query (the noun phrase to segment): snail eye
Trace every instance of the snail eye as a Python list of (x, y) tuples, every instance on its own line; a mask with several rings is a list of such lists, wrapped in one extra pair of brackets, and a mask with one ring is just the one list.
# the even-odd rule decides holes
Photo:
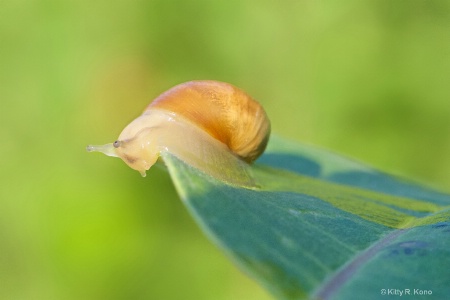
[(121, 143), (120, 141), (116, 140), (113, 144), (114, 147), (116, 148), (120, 147)]

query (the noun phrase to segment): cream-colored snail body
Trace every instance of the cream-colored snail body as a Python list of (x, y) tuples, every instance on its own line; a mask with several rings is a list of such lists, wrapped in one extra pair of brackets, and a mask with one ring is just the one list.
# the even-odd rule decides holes
[(156, 162), (159, 157), (169, 153), (188, 164), (207, 174), (232, 184), (253, 186), (254, 182), (250, 173), (249, 164), (262, 154), (268, 142), (270, 131), (270, 123), (266, 114), (261, 105), (239, 89), (229, 84), (215, 81), (190, 81), (176, 86), (157, 97), (145, 110), (143, 114), (130, 123), (122, 132), (116, 142), (100, 146), (88, 146), (87, 151), (98, 151), (110, 156), (119, 157), (132, 168), (139, 171), (144, 177), (146, 171)]

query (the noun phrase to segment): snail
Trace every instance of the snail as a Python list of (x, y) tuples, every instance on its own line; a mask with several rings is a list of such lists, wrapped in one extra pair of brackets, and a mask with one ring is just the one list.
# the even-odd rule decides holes
[(110, 156), (120, 157), (128, 166), (140, 172), (143, 177), (149, 168), (154, 165), (160, 156), (164, 157), (168, 153), (208, 175), (222, 180), (227, 183), (245, 186), (255, 186), (249, 165), (262, 154), (266, 147), (270, 133), (270, 122), (262, 106), (244, 92), (231, 84), (209, 80), (202, 81), (192, 81), (180, 84), (170, 89), (159, 96), (146, 107), (142, 115), (131, 122), (121, 133), (115, 142), (100, 146), (91, 145), (87, 146), (87, 151), (98, 151)]

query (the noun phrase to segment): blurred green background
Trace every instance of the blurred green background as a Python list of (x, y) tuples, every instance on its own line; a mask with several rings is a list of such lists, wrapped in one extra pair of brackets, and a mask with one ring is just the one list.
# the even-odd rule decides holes
[(426, 182), (450, 192), (450, 1), (419, 1), (235, 1), (110, 1), (0, 0), (0, 134), (1, 138), (0, 241), (0, 299), (270, 299), (265, 291), (239, 271), (227, 257), (204, 237), (180, 201), (166, 172), (154, 167), (144, 179), (119, 160), (84, 152), (88, 143), (101, 144), (114, 141), (120, 132), (155, 96), (178, 83), (195, 79), (214, 79), (233, 83), (250, 93), (266, 107), (275, 133), (296, 140), (314, 144), (359, 159), (384, 170)]

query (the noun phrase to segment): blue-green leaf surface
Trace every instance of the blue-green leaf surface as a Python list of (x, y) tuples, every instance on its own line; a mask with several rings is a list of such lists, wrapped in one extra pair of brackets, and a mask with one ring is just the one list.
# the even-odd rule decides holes
[[(164, 158), (181, 198), (205, 233), (248, 273), (271, 291), (278, 299), (379, 299), (384, 291), (388, 295), (408, 292), (412, 295), (426, 299), (444, 299), (450, 296), (450, 196), (410, 182), (398, 179), (337, 155), (305, 145), (290, 142), (274, 137), (265, 153), (252, 168), (258, 187), (251, 189), (228, 185), (207, 176), (167, 153)], [(416, 293), (428, 293), (422, 297)]]

